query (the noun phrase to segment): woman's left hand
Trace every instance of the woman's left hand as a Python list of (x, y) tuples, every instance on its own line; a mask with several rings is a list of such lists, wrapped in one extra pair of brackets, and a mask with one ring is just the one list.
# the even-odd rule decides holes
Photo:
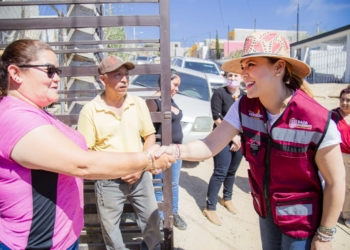
[(241, 147), (241, 139), (239, 135), (236, 135), (232, 140), (233, 143), (232, 144), (230, 148), (231, 151), (237, 152)]
[(317, 236), (316, 234), (313, 238), (311, 245), (311, 250), (332, 250), (332, 243), (330, 242), (325, 242), (320, 240)]

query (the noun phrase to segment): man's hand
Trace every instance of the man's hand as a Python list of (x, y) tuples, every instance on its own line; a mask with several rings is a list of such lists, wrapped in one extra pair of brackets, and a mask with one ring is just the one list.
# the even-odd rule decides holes
[(159, 149), (159, 145), (156, 144), (146, 150), (154, 156), (154, 160), (153, 165), (146, 169), (148, 171), (152, 171), (160, 169), (160, 170), (164, 170), (170, 167), (172, 163), (176, 162), (175, 155), (175, 149), (172, 148), (174, 147), (168, 146), (163, 146)]
[(139, 172), (125, 176), (121, 178), (124, 181), (130, 184), (134, 184), (135, 183), (140, 179), (143, 172), (141, 171)]
[(231, 145), (230, 150), (236, 152), (241, 148), (241, 139), (239, 135), (236, 135), (232, 140), (233, 144)]
[(154, 175), (158, 175), (159, 174), (164, 170), (160, 169), (153, 169), (155, 170), (150, 170), (149, 172)]
[(332, 250), (332, 243), (330, 242), (325, 242), (320, 240), (317, 236), (316, 234), (313, 238), (311, 245), (311, 250)]

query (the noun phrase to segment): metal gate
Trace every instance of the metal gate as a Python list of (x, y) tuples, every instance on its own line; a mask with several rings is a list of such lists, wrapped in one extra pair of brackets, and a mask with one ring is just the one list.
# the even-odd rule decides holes
[(331, 44), (324, 43), (317, 47), (308, 50), (307, 63), (311, 69), (311, 74), (305, 79), (310, 83), (345, 83), (345, 77), (347, 57), (346, 42), (341, 43), (336, 43), (338, 44), (330, 43)]
[[(162, 93), (162, 111), (151, 113), (152, 121), (161, 123), (163, 135), (156, 135), (161, 138), (163, 144), (167, 145), (171, 143), (171, 137), (170, 84), (165, 84), (170, 82), (170, 11), (169, 0), (121, 0), (117, 1), (99, 0), (59, 0), (35, 1), (2, 0), (0, 4), (0, 50), (13, 41), (22, 38), (28, 38), (41, 40), (47, 43), (53, 48), (59, 59), (59, 65), (63, 70), (61, 81), (60, 98), (58, 102), (50, 106), (48, 110), (69, 126), (76, 126), (79, 112), (83, 105), (94, 98), (102, 89), (97, 76), (97, 65), (108, 53), (118, 53), (126, 59), (137, 53), (154, 51), (160, 54), (160, 64), (150, 64), (138, 65), (130, 73), (135, 75), (150, 74), (159, 74), (161, 81), (160, 89)], [(101, 230), (97, 219), (94, 193), (91, 181), (85, 181), (85, 189), (84, 193), (85, 201), (84, 211), (85, 215), (85, 226), (81, 235), (81, 242), (80, 249), (105, 249), (101, 235)], [(171, 169), (164, 172), (163, 180), (164, 202), (158, 202), (159, 209), (164, 212), (164, 222), (162, 230), (164, 234), (164, 249), (173, 249), (172, 210), (172, 186)], [(108, 35), (108, 29), (117, 31), (129, 27), (159, 27), (159, 37), (152, 39), (133, 39)], [(157, 15), (118, 15), (112, 11), (115, 4), (120, 4), (116, 7), (127, 4), (156, 4), (159, 11)], [(122, 231), (126, 246), (131, 249), (139, 249), (140, 242), (135, 242), (133, 238), (140, 236), (141, 232), (135, 222), (126, 222), (121, 224)], [(139, 91), (160, 90), (156, 88), (134, 88), (129, 91)], [(125, 204), (124, 213), (134, 212), (130, 204)], [(153, 46), (141, 46), (146, 44)], [(154, 180), (155, 183), (162, 180)]]

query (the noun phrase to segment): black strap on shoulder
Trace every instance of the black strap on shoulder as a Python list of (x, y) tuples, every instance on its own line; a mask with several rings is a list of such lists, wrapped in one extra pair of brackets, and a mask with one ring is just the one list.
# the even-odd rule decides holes
[(340, 108), (335, 108), (337, 109), (334, 109), (330, 111), (331, 113), (331, 118), (337, 125), (341, 117), (340, 116), (339, 110), (338, 109)]

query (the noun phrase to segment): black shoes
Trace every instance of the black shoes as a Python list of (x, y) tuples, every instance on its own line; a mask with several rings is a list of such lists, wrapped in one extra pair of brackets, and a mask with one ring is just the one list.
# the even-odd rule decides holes
[(183, 230), (187, 229), (187, 223), (182, 219), (184, 218), (180, 217), (178, 213), (176, 213), (172, 216), (174, 216), (174, 226), (178, 228), (179, 230)]

